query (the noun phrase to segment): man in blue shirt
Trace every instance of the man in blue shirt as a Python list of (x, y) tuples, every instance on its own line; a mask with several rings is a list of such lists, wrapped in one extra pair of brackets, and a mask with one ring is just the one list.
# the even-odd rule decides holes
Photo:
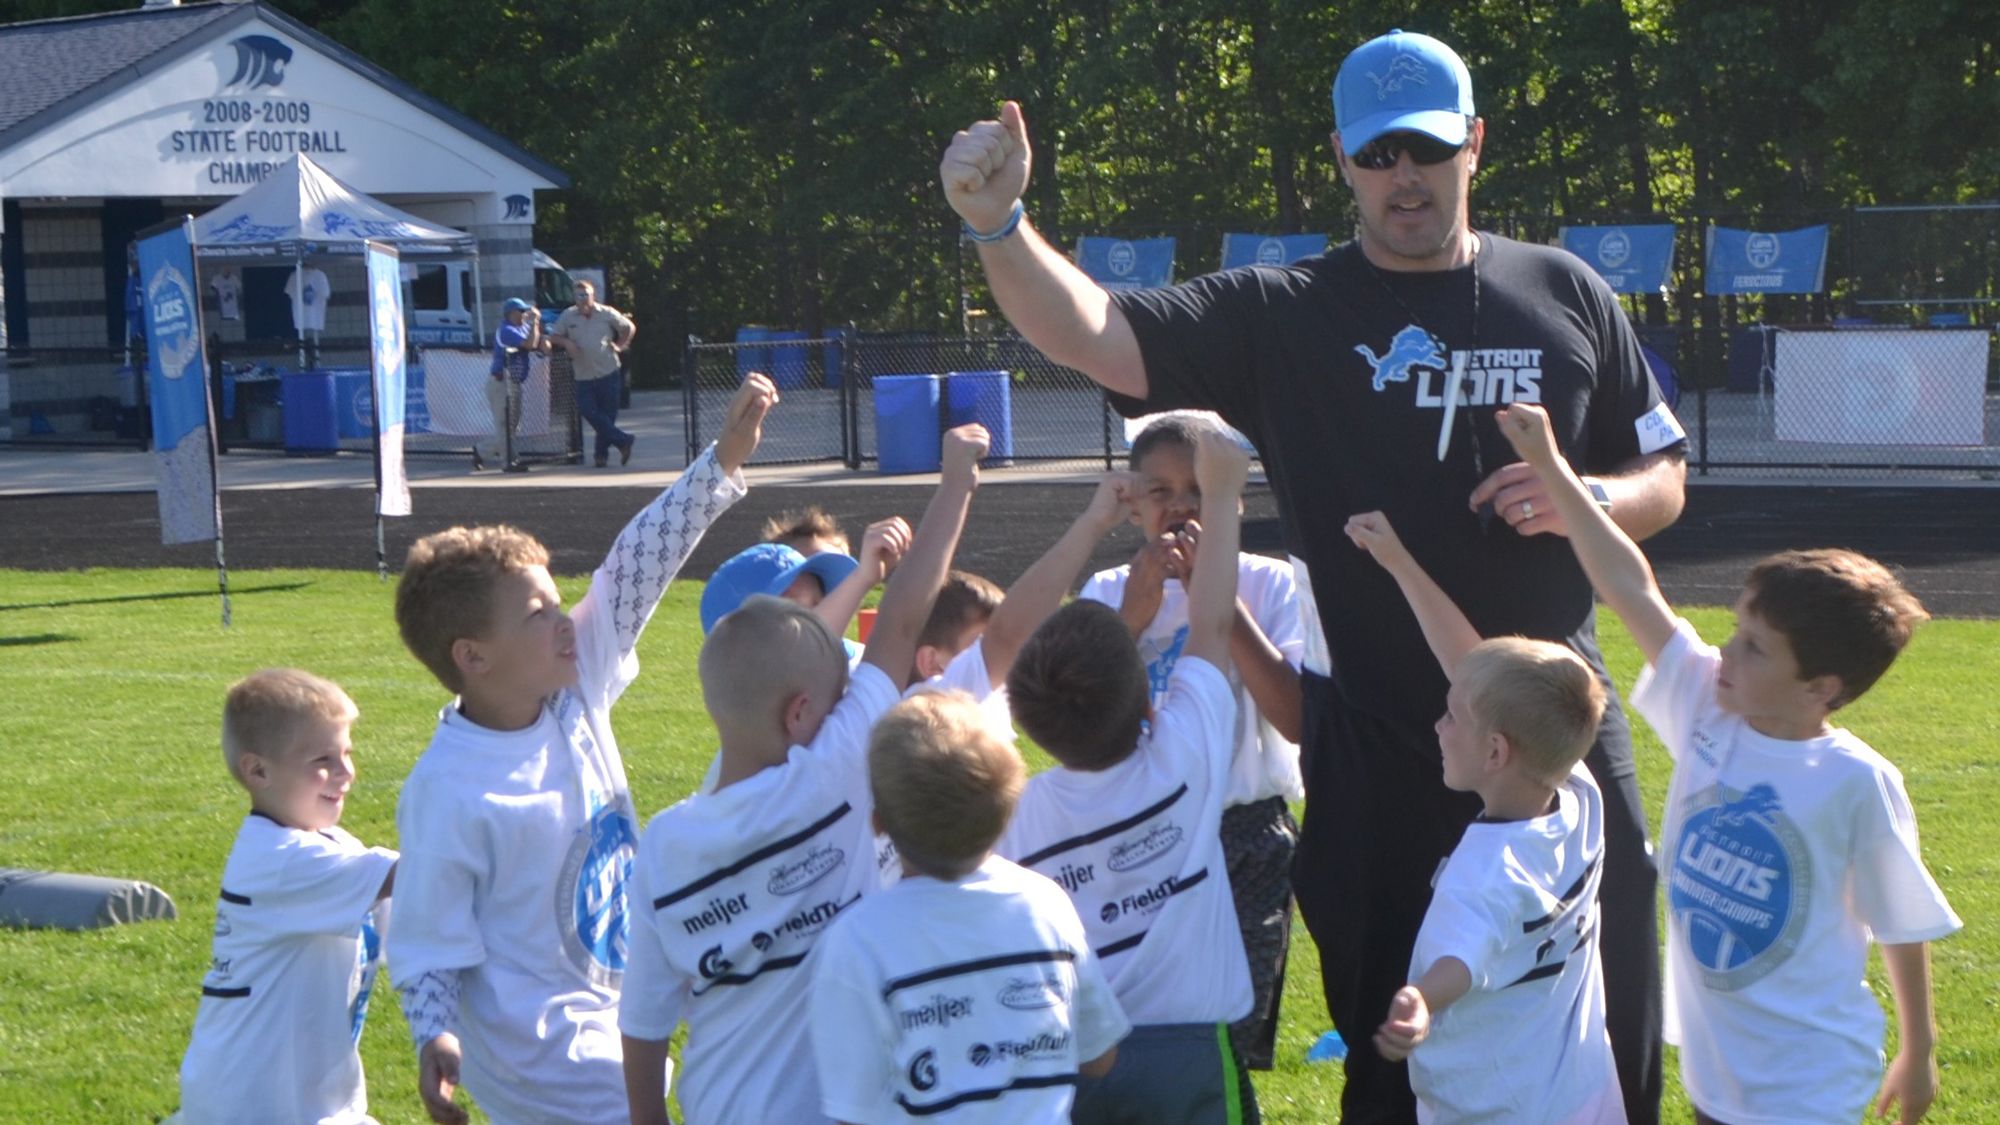
[(522, 388), (529, 375), (531, 353), (548, 350), (538, 312), (529, 302), (517, 297), (507, 299), (503, 305), (503, 322), (495, 331), (487, 399), (494, 421), (490, 444), (474, 446), (473, 459), (475, 471), (483, 469), (488, 461), (503, 463), (510, 469), (516, 465), (511, 438), (520, 424)]

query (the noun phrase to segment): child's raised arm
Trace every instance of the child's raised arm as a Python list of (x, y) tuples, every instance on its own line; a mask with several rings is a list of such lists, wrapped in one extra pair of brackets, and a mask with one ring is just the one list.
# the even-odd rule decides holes
[(954, 428), (944, 435), (942, 478), (903, 558), (885, 590), (863, 660), (886, 673), (899, 690), (906, 686), (913, 666), (918, 637), (931, 612), (963, 530), (971, 496), (977, 486), (978, 460), (986, 454), (990, 440), (984, 427), (975, 423)]
[(1060, 607), (1098, 543), (1125, 519), (1135, 493), (1136, 478), (1129, 472), (1111, 472), (1102, 477), (1087, 507), (1064, 533), (1009, 589), (983, 634), (983, 657), (994, 687), (1003, 685), (1015, 657), (1037, 627)]
[(1382, 512), (1368, 512), (1351, 517), (1343, 529), (1356, 546), (1368, 552), (1394, 578), (1416, 616), (1426, 640), (1448, 679), (1455, 680), (1458, 662), (1483, 640), (1460, 609), (1409, 553)]
[(1248, 473), (1249, 453), (1220, 430), (1201, 433), (1196, 449), (1195, 474), (1201, 493), (1200, 521), (1203, 531), (1192, 572), (1185, 581), (1189, 600), (1189, 631), (1185, 652), (1226, 670), (1230, 653), (1230, 639), (1236, 611), (1240, 545), (1241, 498)]
[(1546, 412), (1536, 405), (1518, 404), (1500, 409), (1495, 418), (1510, 444), (1547, 487), (1568, 532), (1570, 543), (1599, 598), (1619, 616), (1650, 665), (1675, 632), (1675, 615), (1659, 589), (1649, 563), (1636, 543), (1603, 511), (1557, 449)]
[(857, 567), (813, 608), (813, 612), (836, 638), (844, 636), (868, 591), (883, 582), (909, 547), (912, 531), (902, 517), (890, 517), (869, 525), (864, 535)]

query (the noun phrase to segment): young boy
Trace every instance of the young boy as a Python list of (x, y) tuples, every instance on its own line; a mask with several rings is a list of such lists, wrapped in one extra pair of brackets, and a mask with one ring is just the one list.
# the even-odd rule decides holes
[(1108, 1077), (1082, 1082), (1073, 1113), (1074, 1121), (1233, 1122), (1256, 1119), (1256, 1104), (1224, 1026), (1250, 1011), (1252, 990), (1218, 836), (1236, 736), (1235, 696), (1224, 674), (1236, 597), (1240, 494), (1248, 469), (1247, 454), (1216, 432), (1199, 437), (1195, 467), (1207, 540), (1190, 577), (1189, 634), (1162, 707), (1152, 709), (1145, 665), (1117, 612), (1098, 602), (1075, 601), (1047, 619), (1024, 646), (1007, 680), (1011, 706), (1021, 728), (1061, 764), (1029, 781), (997, 853), (1057, 881), (1076, 903), (1089, 941), (1133, 1026)]
[[(1681, 1046), (1682, 1080), (1701, 1120), (1745, 1123), (1852, 1121), (1873, 1101), (1880, 1116), (1897, 1106), (1906, 1125), (1922, 1118), (1939, 1087), (1927, 944), (1961, 927), (1922, 861), (1912, 810), (1897, 768), (1828, 717), (1866, 692), (1889, 667), (1926, 613), (1882, 565), (1846, 550), (1784, 552), (1756, 563), (1736, 604), (1737, 632), (1720, 650), (1709, 646), (1666, 603), (1640, 550), (1600, 512), (1556, 448), (1542, 410), (1517, 404), (1499, 413), (1501, 428), (1541, 483), (1600, 599), (1621, 617), (1647, 663), (1631, 698), (1674, 759), (1660, 850), (1668, 886), (1667, 1039)], [(1883, 1077), (1882, 1010), (1863, 978), (1870, 939), (1880, 945), (1899, 1020), (1899, 1053)]]
[(764, 542), (745, 549), (718, 567), (704, 588), (699, 608), (704, 634), (752, 595), (763, 594), (785, 598), (812, 610), (839, 639), (852, 667), (860, 658), (860, 646), (845, 640), (845, 635), (868, 592), (881, 584), (908, 546), (911, 529), (899, 516), (872, 523), (865, 532), (860, 560), (829, 550), (804, 553), (784, 543)]
[(720, 439), (622, 530), (573, 615), (565, 614), (540, 543), (513, 528), (453, 528), (415, 543), (397, 593), (396, 618), (406, 645), (457, 698), (441, 715), (437, 733), (404, 784), (397, 816), (405, 856), (399, 894), (405, 906), (390, 944), (392, 973), (420, 1053), (419, 1090), (434, 1120), (464, 1121), (450, 1094), (459, 1078), (496, 1121), (623, 1122), (626, 1113), (616, 1012), (629, 928), (627, 888), (637, 827), (608, 712), (637, 674), (636, 643), (665, 588), (711, 522), (745, 492), (740, 470), (757, 446), (762, 420), (778, 396), (766, 378), (752, 374), (732, 400)]
[(897, 705), (876, 726), (869, 741), (868, 770), (877, 826), (896, 843), (904, 872), (901, 881), (844, 912), (821, 940), (811, 960), (810, 1025), (824, 1113), (844, 1123), (902, 1122), (918, 1116), (942, 1121), (1067, 1125), (1078, 1076), (1107, 1074), (1128, 1024), (1089, 946), (1074, 906), (1056, 884), (990, 853), (1019, 800), (1025, 769), (1009, 740), (993, 730), (972, 698), (960, 692), (928, 692)]
[(766, 521), (760, 538), (765, 542), (788, 546), (805, 557), (827, 552), (850, 554), (850, 542), (837, 520), (817, 505), (810, 505), (802, 509), (786, 511)]
[[(1279, 1002), (1292, 922), (1289, 872), (1299, 833), (1289, 803), (1304, 799), (1297, 741), (1303, 724), (1298, 670), (1305, 644), (1293, 571), (1287, 562), (1242, 552), (1238, 558), (1238, 597), (1230, 640), (1231, 680), (1237, 699), (1237, 737), (1221, 830), (1222, 846), (1255, 994), (1253, 1012), (1231, 1027), (1232, 1040), (1248, 1066), (1267, 1071), (1273, 1064)], [(1137, 482), (1133, 519), (1147, 540), (1130, 564), (1094, 574), (1077, 596), (1117, 607), (1146, 662), (1154, 707), (1163, 706), (1171, 675), (1188, 637), (1187, 594), (1182, 580), (1198, 545), (1200, 493), (1193, 469), (1196, 441), (1215, 425), (1190, 414), (1168, 414), (1148, 424), (1133, 440), (1130, 465)]]
[(794, 974), (831, 920), (879, 885), (865, 763), (868, 730), (900, 697), (917, 645), (960, 534), (988, 438), (976, 424), (946, 434), (942, 480), (883, 598), (870, 645), (851, 679), (834, 634), (807, 609), (786, 600), (755, 596), (717, 624), (703, 645), (699, 666), (705, 705), (716, 725), (722, 749), (715, 791), (692, 796), (654, 817), (640, 842), (630, 974), (621, 1017), (631, 1121), (665, 1123), (667, 1041), (679, 1022), (688, 1021), (679, 1103), (693, 1125), (823, 1121), (808, 1040), (804, 974)]
[(349, 736), (358, 709), (336, 684), (296, 669), (267, 669), (232, 685), (225, 703), (221, 736), (225, 765), (253, 801), (223, 871), (211, 962), (181, 1074), (181, 1121), (189, 1124), (286, 1122), (369, 1122), (365, 1080), (357, 1047), (379, 954), (378, 933), (386, 924), (397, 852), (365, 846), (337, 825), (355, 773)]
[(1482, 1122), (1548, 1121), (1571, 1125), (1624, 1125), (1626, 1117), (1608, 1036), (1597, 921), (1604, 841), (1604, 799), (1582, 760), (1593, 741), (1607, 701), (1604, 687), (1581, 658), (1562, 645), (1516, 637), (1482, 641), (1459, 609), (1409, 554), (1380, 512), (1351, 518), (1345, 531), (1397, 580), (1450, 683), (1444, 715), (1436, 723), (1445, 787), (1479, 795), (1484, 806), (1439, 870), (1412, 952), (1409, 983), (1396, 993), (1373, 1045), (1386, 1060), (1407, 1060), (1421, 1121)]

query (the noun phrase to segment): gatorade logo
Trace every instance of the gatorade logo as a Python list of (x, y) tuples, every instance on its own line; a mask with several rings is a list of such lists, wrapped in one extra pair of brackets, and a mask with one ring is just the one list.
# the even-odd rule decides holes
[(698, 971), (704, 980), (713, 980), (733, 970), (734, 963), (722, 955), (722, 946), (716, 945), (703, 952), (698, 962)]
[(920, 1092), (927, 1092), (937, 1085), (937, 1075), (934, 1050), (926, 1049), (913, 1058), (908, 1068), (907, 1076), (911, 1086)]

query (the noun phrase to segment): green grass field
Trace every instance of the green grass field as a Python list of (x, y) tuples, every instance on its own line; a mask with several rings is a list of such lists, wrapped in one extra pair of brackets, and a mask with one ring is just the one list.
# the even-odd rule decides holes
[[(220, 630), (212, 574), (195, 571), (101, 571), (56, 574), (0, 572), (0, 865), (140, 878), (168, 890), (180, 908), (179, 920), (90, 933), (0, 930), (0, 1120), (49, 1123), (158, 1121), (177, 1106), (177, 1075), (207, 963), (218, 877), (247, 802), (222, 772), (217, 721), (225, 685), (258, 666), (297, 664), (343, 683), (363, 712), (354, 734), (359, 775), (342, 823), (368, 844), (394, 845), (397, 786), (428, 739), (445, 694), (400, 647), (391, 618), (392, 588), (356, 572), (268, 571), (233, 575), (235, 627)], [(1944, 1088), (1934, 1121), (2000, 1121), (2000, 941), (1988, 923), (2000, 913), (2000, 770), (2000, 622), (1940, 621), (1927, 625), (1900, 664), (1844, 720), (1903, 769), (1922, 829), (1926, 859), (1969, 928), (1934, 949)], [(632, 787), (642, 816), (668, 805), (694, 787), (713, 748), (692, 674), (698, 643), (695, 583), (674, 586), (641, 645), (645, 669), (615, 715)], [(1337, 1117), (1338, 1067), (1304, 1064), (1304, 1051), (1327, 1025), (1314, 954), (1301, 928), (1290, 964), (1278, 1071), (1257, 1078), (1268, 1122), (1327, 1122)], [(425, 1121), (414, 1093), (414, 1064), (403, 1021), (383, 982), (363, 1039), (374, 1115), (386, 1124)], [(1667, 759), (1637, 721), (1642, 784), (1654, 822), (1666, 787)], [(1638, 657), (1614, 620), (1605, 620), (1604, 645), (1616, 681), (1628, 690), (1638, 671)], [(1703, 633), (1718, 640), (1730, 626), (1726, 610), (1692, 613)], [(1669, 1090), (1669, 1120), (1687, 1121), (1685, 1101)], [(584, 592), (582, 578), (561, 583), (572, 598)]]

